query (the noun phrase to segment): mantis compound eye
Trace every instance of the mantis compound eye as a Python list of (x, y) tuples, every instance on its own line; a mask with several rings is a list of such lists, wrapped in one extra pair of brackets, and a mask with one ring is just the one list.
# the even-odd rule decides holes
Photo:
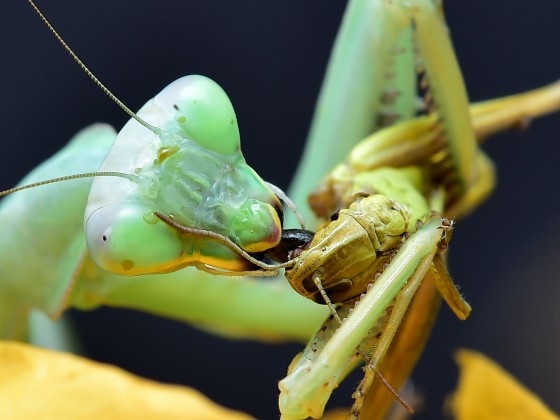
[(279, 217), (278, 209), (269, 204), (253, 199), (248, 199), (240, 208), (233, 218), (230, 227), (230, 238), (244, 250), (253, 253), (262, 252), (274, 247), (280, 242), (282, 234), (282, 223)]
[(240, 152), (240, 136), (234, 109), (227, 95), (219, 85), (207, 77), (196, 75), (190, 75), (173, 82), (154, 98), (154, 103), (163, 109), (167, 109), (171, 116), (170, 122), (164, 127), (167, 131), (193, 140), (206, 149), (211, 150), (220, 154), (229, 155)]
[(127, 276), (171, 271), (177, 268), (183, 249), (180, 235), (158, 220), (148, 208), (138, 204), (124, 203), (109, 205), (94, 211), (86, 221), (86, 240), (91, 257), (101, 268), (113, 273)]

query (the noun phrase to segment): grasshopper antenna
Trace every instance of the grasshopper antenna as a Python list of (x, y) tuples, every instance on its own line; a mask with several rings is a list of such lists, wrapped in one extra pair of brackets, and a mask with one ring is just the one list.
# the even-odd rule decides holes
[(33, 0), (28, 0), (28, 2), (43, 22), (58, 41), (80, 67), (93, 82), (114, 102), (125, 112), (132, 118), (158, 136), (160, 136), (165, 133), (165, 131), (148, 123), (131, 110), (110, 91), (89, 69), (84, 63), (73, 51), (59, 34), (34, 2)]

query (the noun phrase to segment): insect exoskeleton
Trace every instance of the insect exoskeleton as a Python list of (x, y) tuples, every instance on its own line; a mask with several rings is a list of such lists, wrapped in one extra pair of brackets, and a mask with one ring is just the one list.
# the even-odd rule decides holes
[[(241, 152), (238, 125), (233, 107), (225, 92), (213, 81), (203, 76), (193, 75), (177, 79), (138, 111), (139, 117), (161, 131), (158, 136), (133, 120), (129, 121), (120, 132), (99, 171), (117, 171), (131, 174), (131, 178), (99, 177), (93, 181), (85, 214), (85, 225), (88, 247), (93, 259), (104, 269), (118, 274), (129, 275), (169, 272), (191, 265), (200, 263), (228, 271), (241, 271), (253, 269), (253, 265), (229, 247), (204, 232), (212, 232), (222, 235), (248, 253), (261, 253), (280, 243), (282, 228), (282, 206), (278, 198), (246, 162)], [(200, 231), (189, 234), (177, 231), (157, 217), (158, 212), (180, 225)]]
[[(315, 283), (313, 276), (319, 276), (322, 286), (332, 302), (345, 302), (365, 292), (369, 283), (373, 281), (376, 273), (382, 272), (385, 265), (390, 262), (391, 256), (398, 250), (406, 236), (416, 230), (416, 222), (424, 219), (430, 212), (426, 201), (409, 177), (409, 169), (384, 168), (384, 169), (356, 175), (347, 192), (347, 198), (350, 203), (348, 208), (339, 210), (334, 220), (318, 231), (311, 242), (301, 249), (294, 267), (286, 269), (285, 275), (294, 289), (304, 296), (318, 303), (326, 303)], [(394, 189), (394, 182), (401, 182), (401, 188)]]

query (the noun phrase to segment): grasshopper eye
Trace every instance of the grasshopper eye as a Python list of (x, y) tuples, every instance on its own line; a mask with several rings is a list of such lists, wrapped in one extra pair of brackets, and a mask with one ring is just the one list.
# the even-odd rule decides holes
[(163, 128), (169, 132), (194, 141), (205, 148), (224, 155), (231, 155), (240, 151), (240, 136), (234, 109), (227, 95), (219, 85), (207, 77), (196, 75), (191, 75), (179, 79), (168, 86), (154, 98), (155, 104), (171, 113), (171, 122)]
[(92, 258), (101, 268), (113, 273), (127, 276), (144, 274), (165, 272), (176, 268), (182, 254), (182, 244), (180, 235), (158, 220), (149, 209), (140, 204), (136, 205), (126, 203), (109, 205), (94, 211), (86, 221), (85, 227), (87, 244)]

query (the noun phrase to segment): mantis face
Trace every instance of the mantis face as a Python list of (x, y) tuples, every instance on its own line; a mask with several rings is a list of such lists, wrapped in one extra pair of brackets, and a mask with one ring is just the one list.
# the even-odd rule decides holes
[[(277, 197), (247, 164), (241, 153), (237, 120), (229, 98), (217, 84), (204, 76), (192, 75), (179, 79), (168, 86), (138, 112), (138, 116), (152, 125), (162, 129), (163, 133), (154, 133), (132, 120), (121, 130), (100, 169), (103, 173), (115, 171), (133, 174), (132, 179), (106, 177), (94, 179), (85, 213), (85, 226), (88, 248), (95, 262), (107, 271), (123, 275), (133, 275), (170, 272), (198, 262), (227, 270), (240, 271), (251, 269), (251, 264), (232, 250), (202, 232), (210, 231), (227, 237), (243, 250), (252, 253), (264, 252), (280, 242), (282, 227), (282, 206)], [(155, 216), (155, 212), (161, 213), (183, 226), (201, 231), (187, 234), (175, 230)]]

